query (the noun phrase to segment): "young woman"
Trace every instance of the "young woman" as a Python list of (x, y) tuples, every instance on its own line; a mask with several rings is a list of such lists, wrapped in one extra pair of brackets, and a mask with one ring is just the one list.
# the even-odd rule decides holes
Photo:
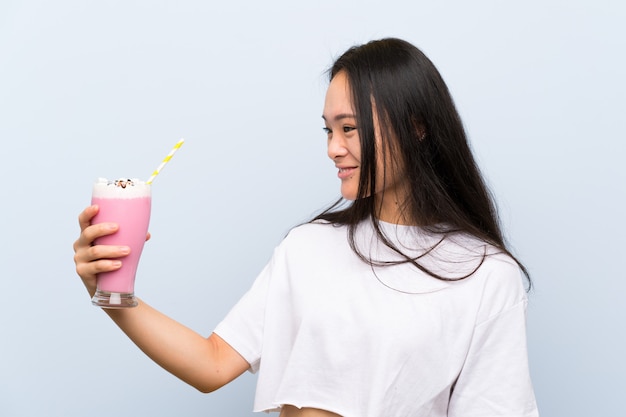
[[(203, 392), (213, 391), (248, 370), (259, 373), (255, 405), (255, 411), (279, 411), (281, 417), (452, 416), (537, 416), (537, 411), (528, 368), (525, 328), (526, 296), (523, 283), (525, 270), (505, 246), (493, 204), (470, 151), (462, 124), (446, 86), (435, 67), (421, 51), (400, 39), (383, 39), (349, 49), (333, 64), (322, 116), (328, 138), (328, 155), (337, 167), (343, 199), (306, 224), (294, 228), (275, 250), (272, 258), (253, 285), (207, 339), (140, 302), (136, 309), (104, 310), (135, 343), (158, 364)], [(81, 235), (74, 245), (76, 268), (91, 296), (95, 292), (96, 273), (117, 269), (129, 248), (93, 245), (95, 238), (116, 232), (117, 224), (89, 225), (98, 208), (92, 205), (79, 215)]]

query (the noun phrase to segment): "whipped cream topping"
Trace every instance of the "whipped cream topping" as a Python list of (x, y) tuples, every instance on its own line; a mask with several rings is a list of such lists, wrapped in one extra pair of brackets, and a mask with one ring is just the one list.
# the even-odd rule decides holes
[(136, 178), (121, 178), (114, 180), (109, 180), (105, 178), (98, 178), (93, 189), (93, 197), (100, 198), (133, 198), (150, 197), (151, 193), (151, 186), (144, 181)]

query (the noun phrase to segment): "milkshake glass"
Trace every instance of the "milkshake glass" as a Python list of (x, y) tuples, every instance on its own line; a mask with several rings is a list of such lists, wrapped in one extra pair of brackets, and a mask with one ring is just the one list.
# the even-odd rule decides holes
[(101, 178), (93, 185), (92, 204), (96, 204), (100, 207), (97, 214), (90, 223), (112, 222), (118, 224), (119, 228), (116, 233), (98, 238), (93, 244), (124, 246), (130, 247), (130, 255), (119, 259), (123, 262), (121, 268), (115, 271), (99, 273), (97, 277), (97, 289), (91, 304), (105, 308), (119, 308), (134, 307), (138, 304), (134, 294), (134, 282), (140, 256), (147, 236), (151, 206), (151, 186), (145, 182), (137, 179), (122, 179), (111, 181)]

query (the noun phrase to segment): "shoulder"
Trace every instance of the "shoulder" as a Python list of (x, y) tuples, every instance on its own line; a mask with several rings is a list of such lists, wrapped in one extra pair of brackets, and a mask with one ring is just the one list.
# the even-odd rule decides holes
[(277, 247), (275, 248), (273, 258), (277, 262), (286, 262), (296, 265), (309, 265), (319, 259), (326, 259), (346, 253), (346, 248), (349, 248), (347, 236), (347, 227), (343, 226), (338, 226), (324, 222), (314, 222), (300, 225), (291, 229)]
[(467, 258), (480, 259), (480, 265), (476, 270), (476, 274), (485, 277), (491, 277), (497, 280), (504, 280), (509, 281), (512, 285), (522, 282), (521, 275), (521, 269), (514, 259), (496, 247), (480, 239), (470, 235), (462, 233), (448, 235), (443, 243), (443, 251), (453, 259), (457, 260)]
[(476, 276), (470, 278), (476, 280), (481, 289), (481, 316), (478, 321), (483, 321), (488, 320), (501, 314), (516, 306), (527, 302), (527, 295), (524, 285), (524, 280), (522, 271), (518, 264), (509, 256), (503, 253), (498, 253), (494, 251), (486, 254), (483, 263), (476, 272)]
[(441, 250), (449, 259), (453, 259), (459, 269), (464, 269), (462, 261), (467, 261), (467, 268), (471, 268), (473, 272), (466, 278), (453, 284), (472, 290), (474, 299), (480, 302), (482, 312), (479, 321), (484, 320), (497, 315), (519, 304), (527, 302), (527, 295), (524, 283), (524, 276), (520, 267), (514, 259), (499, 249), (475, 237), (462, 233), (447, 236)]
[(346, 232), (346, 227), (336, 225), (322, 221), (317, 221), (309, 223), (303, 224), (295, 227), (290, 230), (281, 245), (289, 247), (305, 245), (318, 245), (323, 243), (334, 242), (340, 240), (345, 240)]

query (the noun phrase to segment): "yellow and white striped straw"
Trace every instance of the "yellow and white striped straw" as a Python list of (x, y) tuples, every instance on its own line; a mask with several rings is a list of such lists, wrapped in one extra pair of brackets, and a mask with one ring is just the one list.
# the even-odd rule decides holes
[(179, 148), (183, 145), (184, 141), (184, 139), (180, 139), (173, 148), (170, 152), (163, 160), (161, 163), (152, 174), (150, 178), (146, 181), (146, 184), (151, 184), (155, 178), (160, 172), (166, 164), (166, 163), (170, 161), (170, 160)]

